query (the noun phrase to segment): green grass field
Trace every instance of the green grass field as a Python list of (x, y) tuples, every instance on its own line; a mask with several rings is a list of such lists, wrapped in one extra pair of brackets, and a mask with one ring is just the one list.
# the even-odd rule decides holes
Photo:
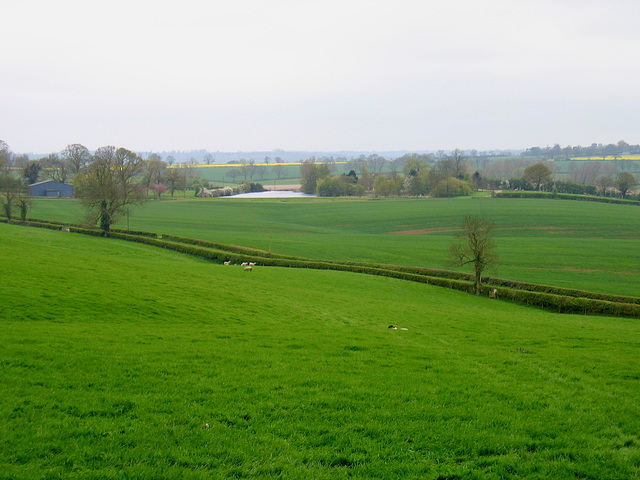
[[(540, 199), (503, 199), (467, 197), (455, 199), (276, 199), (271, 200), (195, 199), (149, 202), (130, 217), (130, 228), (259, 248), (279, 253), (322, 259), (351, 260), (440, 268), (445, 268), (450, 244), (464, 214), (481, 215), (497, 223), (496, 239), (501, 257), (499, 269), (492, 275), (510, 279), (606, 293), (640, 296), (640, 209), (634, 206)], [(77, 222), (82, 222), (83, 212), (78, 202), (71, 200), (36, 200), (31, 213), (31, 217)], [(126, 228), (127, 223), (124, 218), (119, 225)]]
[[(253, 176), (248, 175), (246, 181), (261, 183), (266, 186), (277, 184), (277, 185), (300, 184), (300, 165), (290, 165), (286, 164), (281, 167), (280, 179), (274, 169), (274, 165), (262, 165), (255, 171)], [(194, 174), (209, 181), (227, 185), (232, 184), (237, 184), (245, 179), (243, 175), (232, 178), (226, 174), (231, 170), (237, 170), (241, 168), (236, 164), (227, 165), (215, 164), (217, 165), (194, 167)], [(336, 172), (342, 173), (343, 165), (336, 166)]]
[[(297, 478), (301, 479), (368, 478), (444, 479), (555, 478), (640, 479), (640, 327), (637, 320), (555, 314), (422, 284), (350, 273), (263, 267), (250, 273), (143, 245), (0, 223), (0, 297), (0, 372), (2, 395), (0, 402), (0, 479), (101, 478)], [(244, 231), (252, 242), (261, 241), (242, 216), (234, 236)], [(208, 213), (246, 205), (202, 202)], [(372, 224), (353, 228), (368, 236), (381, 227)], [(149, 205), (136, 219), (153, 218), (155, 206)], [(174, 208), (189, 208), (189, 204), (166, 204)], [(332, 228), (320, 225), (318, 236)], [(408, 330), (389, 330), (390, 323)]]

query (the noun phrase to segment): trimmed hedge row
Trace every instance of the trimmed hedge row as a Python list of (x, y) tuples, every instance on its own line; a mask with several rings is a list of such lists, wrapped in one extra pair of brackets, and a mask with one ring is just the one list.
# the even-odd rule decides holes
[(588, 298), (559, 295), (506, 288), (501, 287), (496, 289), (498, 298), (505, 299), (521, 304), (538, 307), (547, 310), (551, 310), (560, 313), (567, 313), (597, 315), (619, 316), (640, 318), (640, 305), (636, 304), (613, 302)]
[(640, 297), (635, 297), (598, 293), (586, 291), (545, 285), (535, 284), (502, 279), (488, 278), (483, 278), (483, 282), (487, 285), (506, 287), (517, 290), (522, 290), (541, 293), (545, 293), (563, 296), (600, 300), (617, 303), (640, 304)]
[(640, 206), (640, 201), (607, 197), (573, 194), (566, 194), (562, 193), (554, 194), (545, 192), (525, 191), (506, 191), (504, 192), (497, 192), (492, 195), (496, 198), (536, 198), (569, 200), (588, 201), (595, 202), (616, 204), (635, 205)]
[[(473, 293), (474, 289), (471, 275), (443, 270), (413, 267), (378, 265), (353, 262), (319, 261), (297, 257), (289, 257), (271, 254), (261, 250), (234, 246), (168, 235), (163, 235), (161, 240), (155, 236), (126, 233), (119, 231), (104, 232), (98, 229), (86, 228), (70, 225), (69, 231), (87, 235), (113, 238), (150, 245), (198, 257), (220, 263), (227, 261), (237, 263), (253, 261), (261, 265), (295, 268), (306, 268), (344, 271), (382, 276), (423, 283)], [(499, 298), (526, 305), (533, 306), (561, 313), (620, 316), (640, 318), (640, 299), (633, 297), (625, 297), (592, 293), (575, 290), (496, 279), (485, 279), (489, 284), (483, 285), (483, 294), (487, 295), (495, 289)], [(59, 230), (64, 226), (59, 223), (34, 221), (18, 222), (12, 221), (8, 223)]]
[[(46, 220), (33, 218), (29, 218), (25, 221), (29, 222), (42, 223), (55, 225), (72, 227), (77, 227), (82, 228), (88, 230), (100, 230), (96, 227), (88, 226), (80, 226), (76, 224), (69, 222), (65, 222), (53, 220)], [(147, 236), (153, 238), (157, 238), (158, 236), (156, 233), (143, 231), (120, 229), (121, 228), (112, 228), (111, 230), (112, 232), (125, 233), (133, 235)]]
[[(626, 316), (640, 318), (640, 305), (588, 298), (524, 290), (519, 290), (512, 288), (501, 287), (496, 288), (498, 297), (529, 306), (533, 306), (561, 313), (571, 313), (597, 315)], [(308, 268), (344, 271), (389, 277), (439, 286), (473, 293), (473, 282), (456, 279), (439, 277), (413, 273), (400, 269), (332, 262), (255, 256), (239, 254), (232, 254), (234, 262), (256, 261), (262, 265), (295, 268)], [(225, 259), (230, 259), (229, 251), (218, 251), (208, 248), (182, 243), (143, 239), (144, 243), (155, 244), (161, 247), (221, 262)], [(493, 288), (485, 286), (482, 291), (487, 295)]]
[(263, 250), (219, 243), (210, 241), (202, 240), (179, 236), (163, 234), (161, 238), (172, 242), (183, 243), (221, 250), (227, 251), (239, 254), (252, 255), (257, 255), (262, 257), (287, 258), (295, 259), (300, 257), (295, 257), (270, 253)]

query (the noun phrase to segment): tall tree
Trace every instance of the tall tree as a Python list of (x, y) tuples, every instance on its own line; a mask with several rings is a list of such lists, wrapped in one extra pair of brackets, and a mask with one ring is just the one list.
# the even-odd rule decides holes
[(23, 169), (23, 176), (29, 185), (37, 182), (40, 172), (42, 168), (39, 161), (29, 161)]
[(87, 209), (90, 220), (97, 224), (105, 231), (109, 231), (111, 225), (117, 221), (120, 216), (128, 212), (130, 206), (141, 204), (145, 200), (136, 178), (141, 172), (145, 162), (136, 154), (124, 148), (116, 148), (112, 146), (106, 146), (98, 149), (90, 166), (76, 177), (79, 189), (82, 193), (82, 201)]
[(542, 161), (525, 168), (523, 176), (523, 179), (533, 186), (535, 190), (540, 190), (542, 186), (551, 183), (551, 177), (552, 171)]
[(314, 159), (307, 159), (302, 164), (300, 168), (301, 178), (301, 191), (305, 193), (312, 194), (316, 193), (317, 181), (329, 175), (329, 169), (327, 165), (323, 164), (316, 164)]
[(615, 184), (618, 189), (621, 193), (622, 197), (625, 198), (628, 191), (633, 187), (637, 185), (637, 180), (634, 175), (629, 172), (621, 172), (616, 175)]
[(62, 150), (61, 154), (67, 164), (72, 176), (85, 168), (91, 160), (91, 155), (88, 149), (84, 145), (78, 144), (70, 144)]
[(460, 179), (464, 178), (468, 168), (468, 160), (463, 151), (456, 148), (449, 157), (452, 163), (453, 171), (453, 176)]
[(496, 267), (499, 259), (496, 249), (497, 247), (493, 238), (494, 223), (477, 216), (471, 215), (465, 215), (463, 221), (462, 229), (455, 235), (456, 241), (450, 246), (450, 265), (461, 267), (465, 265), (472, 264), (474, 268), (474, 287), (476, 295), (481, 293), (481, 283), (482, 273), (487, 269)]
[(281, 179), (282, 175), (283, 175), (285, 170), (284, 166), (279, 163), (277, 163), (272, 167), (272, 171), (277, 175), (278, 180)]
[(171, 168), (166, 175), (165, 180), (168, 185), (172, 198), (176, 189), (181, 190), (183, 189), (185, 184), (183, 175), (179, 168)]
[(168, 164), (163, 161), (159, 155), (152, 153), (146, 161), (144, 169), (144, 185), (149, 188), (153, 184), (161, 184), (164, 180)]
[(377, 173), (381, 173), (384, 167), (387, 162), (385, 158), (376, 154), (372, 154), (367, 158), (367, 162), (372, 172)]
[(50, 178), (57, 182), (64, 183), (66, 182), (70, 172), (69, 171), (70, 167), (69, 162), (62, 158), (57, 153), (53, 153), (43, 158), (40, 161), (44, 167), (49, 173)]
[(599, 192), (602, 196), (606, 196), (611, 188), (614, 187), (614, 183), (613, 179), (609, 176), (602, 175), (596, 179), (596, 185), (598, 188)]
[(19, 198), (26, 195), (26, 190), (24, 184), (17, 178), (13, 175), (0, 172), (0, 214), (4, 215), (7, 219), (11, 220), (13, 208)]

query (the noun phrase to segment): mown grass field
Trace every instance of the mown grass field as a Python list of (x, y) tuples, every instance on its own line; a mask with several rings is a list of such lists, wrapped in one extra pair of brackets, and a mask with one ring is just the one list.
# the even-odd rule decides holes
[[(472, 197), (455, 199), (276, 199), (269, 200), (199, 199), (148, 202), (145, 207), (136, 209), (129, 221), (131, 229), (173, 234), (269, 250), (270, 245), (273, 252), (323, 259), (352, 260), (440, 268), (446, 268), (449, 245), (465, 214), (480, 215), (497, 223), (496, 239), (501, 257), (499, 269), (492, 275), (510, 279), (607, 293), (640, 296), (640, 209), (633, 206), (541, 199), (504, 199)], [(30, 216), (81, 223), (84, 214), (78, 202), (67, 200), (36, 200)], [(127, 224), (124, 218), (119, 225), (125, 228)]]
[[(1, 281), (0, 377), (3, 383), (0, 404), (0, 479), (67, 478), (406, 478), (435, 479), (561, 478), (640, 479), (640, 327), (637, 320), (555, 314), (422, 284), (349, 273), (264, 267), (249, 273), (236, 266), (223, 266), (138, 244), (0, 223)], [(391, 322), (408, 330), (388, 330)]]

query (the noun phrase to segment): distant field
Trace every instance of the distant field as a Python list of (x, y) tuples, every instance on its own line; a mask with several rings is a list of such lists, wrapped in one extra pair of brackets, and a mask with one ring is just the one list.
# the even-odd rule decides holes
[[(231, 170), (238, 170), (242, 166), (239, 164), (222, 164), (200, 165), (194, 168), (194, 174), (211, 182), (215, 182), (221, 185), (226, 184), (236, 184), (244, 180), (261, 183), (266, 186), (275, 185), (299, 184), (300, 176), (300, 167), (301, 163), (256, 163), (252, 174), (248, 172), (247, 176), (241, 175), (234, 178), (228, 175)], [(344, 173), (346, 162), (336, 162), (334, 174), (339, 174)], [(280, 174), (276, 170), (276, 166), (280, 169)], [(181, 168), (177, 166), (173, 168)]]
[[(449, 246), (464, 214), (479, 214), (496, 222), (496, 235), (502, 260), (496, 275), (505, 278), (608, 293), (639, 296), (640, 292), (640, 256), (637, 249), (640, 236), (640, 208), (631, 206), (555, 200), (471, 198), (449, 199), (317, 199), (236, 200), (232, 199), (191, 199), (175, 201), (153, 201), (135, 211), (130, 220), (130, 228), (185, 236), (253, 247), (312, 258), (351, 260), (441, 268), (445, 267)], [(81, 222), (84, 212), (75, 200), (36, 200), (31, 213), (32, 217)], [(119, 225), (126, 227), (125, 219)]]
[[(0, 479), (151, 478), (178, 479), (251, 478), (333, 479), (338, 478), (468, 479), (553, 478), (631, 479), (640, 477), (640, 325), (637, 320), (554, 314), (422, 284), (348, 273), (263, 267), (250, 273), (142, 245), (54, 231), (0, 224), (0, 293), (3, 303), (0, 313), (0, 417)], [(265, 206), (232, 201), (229, 205), (265, 214)], [(372, 233), (381, 227), (361, 224), (356, 230)], [(212, 210), (230, 208), (221, 202), (206, 202)], [(408, 330), (388, 330), (391, 323)]]
[(611, 155), (597, 156), (572, 157), (571, 160), (578, 161), (611, 161), (615, 160), (632, 161), (640, 161), (640, 154), (630, 154), (628, 155), (619, 155), (615, 156)]

